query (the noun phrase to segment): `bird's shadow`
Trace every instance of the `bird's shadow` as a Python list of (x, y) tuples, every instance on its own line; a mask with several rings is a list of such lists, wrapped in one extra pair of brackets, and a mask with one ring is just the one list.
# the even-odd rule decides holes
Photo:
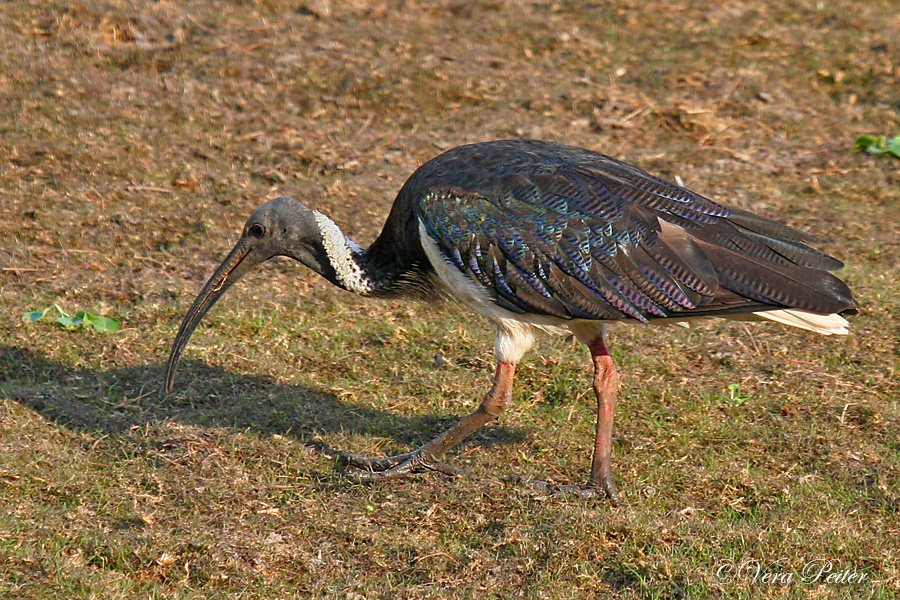
[[(185, 361), (180, 371), (180, 388), (165, 398), (158, 393), (165, 373), (162, 364), (101, 370), (72, 367), (55, 362), (29, 349), (0, 344), (0, 396), (13, 400), (70, 430), (98, 435), (115, 435), (143, 425), (172, 422), (203, 427), (220, 427), (254, 431), (264, 435), (289, 436), (314, 449), (323, 449), (329, 434), (350, 433), (390, 440), (387, 449), (402, 452), (417, 448), (451, 426), (463, 414), (405, 416), (400, 413), (359, 406), (343, 401), (330, 392), (310, 387), (278, 383), (266, 377), (239, 375), (195, 361)], [(521, 441), (525, 436), (520, 430), (486, 426), (466, 443), (484, 447)]]

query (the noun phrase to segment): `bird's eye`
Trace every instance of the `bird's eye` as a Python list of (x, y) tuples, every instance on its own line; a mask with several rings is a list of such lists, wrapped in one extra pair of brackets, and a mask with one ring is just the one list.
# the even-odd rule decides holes
[(265, 229), (260, 223), (255, 223), (251, 225), (247, 231), (247, 236), (254, 238), (261, 238), (265, 233)]

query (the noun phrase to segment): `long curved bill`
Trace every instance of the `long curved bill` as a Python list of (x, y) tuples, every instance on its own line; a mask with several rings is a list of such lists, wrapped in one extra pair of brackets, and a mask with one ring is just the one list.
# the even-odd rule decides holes
[(272, 257), (262, 255), (254, 248), (248, 245), (245, 239), (241, 239), (203, 287), (184, 317), (174, 341), (168, 360), (165, 378), (164, 393), (170, 393), (173, 389), (175, 373), (181, 357), (193, 332), (203, 317), (233, 283), (255, 266)]

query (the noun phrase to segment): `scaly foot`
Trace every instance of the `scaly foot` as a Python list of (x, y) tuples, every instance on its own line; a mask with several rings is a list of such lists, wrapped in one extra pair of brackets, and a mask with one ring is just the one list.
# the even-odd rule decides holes
[(555, 497), (559, 498), (570, 496), (576, 496), (582, 498), (594, 498), (602, 495), (607, 498), (612, 506), (616, 507), (620, 505), (620, 501), (614, 485), (611, 480), (606, 480), (605, 485), (577, 484), (560, 485), (538, 480), (524, 482), (526, 490), (539, 500), (544, 500)]
[(366, 457), (349, 453), (335, 452), (336, 457), (342, 465), (353, 467), (361, 470), (346, 473), (344, 477), (357, 482), (369, 482), (397, 478), (424, 471), (435, 471), (449, 475), (458, 476), (466, 476), (465, 471), (441, 462), (427, 459), (420, 449), (416, 451), (389, 457)]

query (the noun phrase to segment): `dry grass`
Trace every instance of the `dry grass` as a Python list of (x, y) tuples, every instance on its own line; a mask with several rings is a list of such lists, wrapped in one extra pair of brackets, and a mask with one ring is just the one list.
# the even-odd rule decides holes
[[(857, 135), (900, 132), (900, 23), (894, 1), (687, 2), (370, 2), (200, 1), (188, 3), (87, 0), (54, 3), (14, 0), (0, 14), (0, 401), (0, 595), (18, 598), (823, 598), (896, 597), (900, 587), (899, 430), (900, 162), (852, 152)], [(342, 294), (287, 261), (263, 267), (232, 291), (196, 333), (174, 395), (161, 401), (155, 393), (178, 320), (253, 208), (274, 195), (292, 194), (328, 213), (364, 244), (374, 238), (399, 186), (420, 162), (458, 143), (513, 136), (552, 138), (617, 155), (722, 200), (820, 233), (823, 248), (847, 260), (844, 275), (865, 307), (848, 339), (824, 339), (779, 327), (707, 323), (690, 332), (624, 327), (614, 331), (613, 350), (624, 376), (613, 463), (626, 506), (612, 510), (604, 501), (538, 500), (519, 487), (495, 482), (508, 474), (577, 483), (587, 470), (592, 426), (586, 357), (564, 340), (544, 340), (520, 369), (515, 408), (498, 425), (473, 437), (452, 459), (481, 478), (471, 481), (432, 476), (368, 487), (347, 484), (311, 442), (367, 453), (406, 450), (424, 441), (474, 404), (486, 388), (493, 358), (486, 326), (450, 309), (364, 301)], [(113, 336), (21, 323), (20, 313), (54, 303), (122, 318), (127, 329)], [(795, 575), (794, 582), (718, 581), (715, 569), (728, 560)], [(865, 583), (800, 583), (803, 565), (819, 558), (868, 577)]]

